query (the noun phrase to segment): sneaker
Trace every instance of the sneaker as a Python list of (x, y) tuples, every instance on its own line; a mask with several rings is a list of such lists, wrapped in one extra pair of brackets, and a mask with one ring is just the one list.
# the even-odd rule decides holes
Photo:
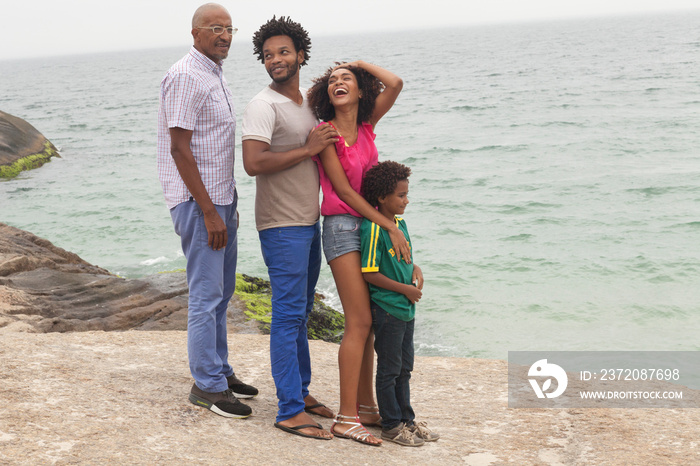
[(441, 436), (439, 434), (430, 430), (427, 426), (427, 422), (418, 422), (408, 427), (409, 429), (426, 442), (430, 442), (438, 440)]
[(382, 430), (381, 437), (383, 440), (387, 440), (403, 446), (409, 446), (416, 447), (424, 445), (425, 441), (415, 433), (410, 430), (404, 423), (400, 423), (397, 427), (389, 430)]
[(198, 406), (206, 408), (222, 416), (232, 418), (247, 418), (252, 412), (250, 407), (240, 402), (233, 393), (231, 389), (216, 393), (205, 392), (200, 389), (194, 383), (189, 396), (189, 401)]
[(245, 384), (234, 375), (236, 374), (232, 374), (232, 375), (226, 378), (229, 387), (237, 398), (246, 399), (255, 397), (259, 393), (258, 389), (250, 385)]

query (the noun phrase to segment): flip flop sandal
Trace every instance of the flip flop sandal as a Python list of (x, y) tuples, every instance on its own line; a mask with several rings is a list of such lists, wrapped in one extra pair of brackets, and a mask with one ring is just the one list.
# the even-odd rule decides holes
[[(340, 438), (351, 439), (363, 444), (373, 446), (381, 446), (381, 443), (372, 443), (368, 440), (372, 435), (359, 421), (358, 417), (346, 416), (338, 414), (332, 424), (330, 431), (333, 435)], [(343, 433), (339, 433), (334, 430), (335, 424), (343, 424), (353, 426)], [(351, 419), (355, 422), (348, 421), (345, 419)]]
[(307, 438), (311, 438), (323, 440), (333, 440), (329, 437), (322, 437), (301, 432), (300, 429), (309, 428), (317, 428), (322, 430), (322, 426), (319, 424), (314, 425), (312, 424), (306, 424), (290, 427), (285, 426), (278, 423), (274, 423), (275, 427), (289, 433)]
[(311, 410), (322, 407), (328, 408), (325, 404), (321, 403), (316, 403), (316, 404), (305, 406), (304, 411), (310, 414), (318, 415), (324, 417), (331, 419), (334, 416), (325, 416)]

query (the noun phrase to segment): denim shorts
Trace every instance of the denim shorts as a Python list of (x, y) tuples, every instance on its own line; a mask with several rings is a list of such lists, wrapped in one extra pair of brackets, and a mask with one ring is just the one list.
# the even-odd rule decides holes
[(336, 258), (353, 251), (360, 251), (360, 228), (363, 218), (347, 214), (325, 216), (323, 222), (322, 238), (324, 254), (328, 263)]

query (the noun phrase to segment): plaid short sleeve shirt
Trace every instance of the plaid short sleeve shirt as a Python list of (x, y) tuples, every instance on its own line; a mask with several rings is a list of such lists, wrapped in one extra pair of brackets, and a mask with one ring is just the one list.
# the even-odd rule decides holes
[(187, 55), (171, 67), (161, 82), (158, 121), (158, 133), (157, 156), (158, 173), (168, 208), (172, 208), (181, 203), (189, 200), (191, 195), (180, 175), (171, 155), (171, 141), (169, 129), (176, 127), (193, 131), (190, 145), (204, 185), (214, 205), (227, 205), (233, 203), (235, 187), (234, 170), (236, 120), (232, 96), (224, 77), (222, 67), (192, 47)]

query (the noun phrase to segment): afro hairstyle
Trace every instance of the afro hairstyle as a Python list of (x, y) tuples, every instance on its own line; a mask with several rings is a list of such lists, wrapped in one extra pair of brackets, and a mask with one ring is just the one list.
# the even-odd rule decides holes
[(362, 192), (364, 197), (370, 205), (377, 207), (379, 204), (379, 198), (392, 194), (396, 189), (398, 182), (404, 180), (408, 181), (408, 178), (411, 174), (411, 169), (405, 165), (392, 161), (383, 161), (368, 170), (364, 176), (362, 186)]
[(292, 41), (297, 52), (302, 50), (304, 54), (304, 59), (300, 66), (305, 65), (310, 57), (309, 53), (311, 46), (311, 42), (307, 32), (300, 24), (293, 21), (288, 17), (282, 16), (278, 19), (273, 15), (273, 18), (260, 27), (258, 31), (254, 33), (252, 41), (254, 46), (253, 54), (257, 56), (260, 61), (264, 63), (263, 45), (268, 38), (275, 36), (288, 36)]

